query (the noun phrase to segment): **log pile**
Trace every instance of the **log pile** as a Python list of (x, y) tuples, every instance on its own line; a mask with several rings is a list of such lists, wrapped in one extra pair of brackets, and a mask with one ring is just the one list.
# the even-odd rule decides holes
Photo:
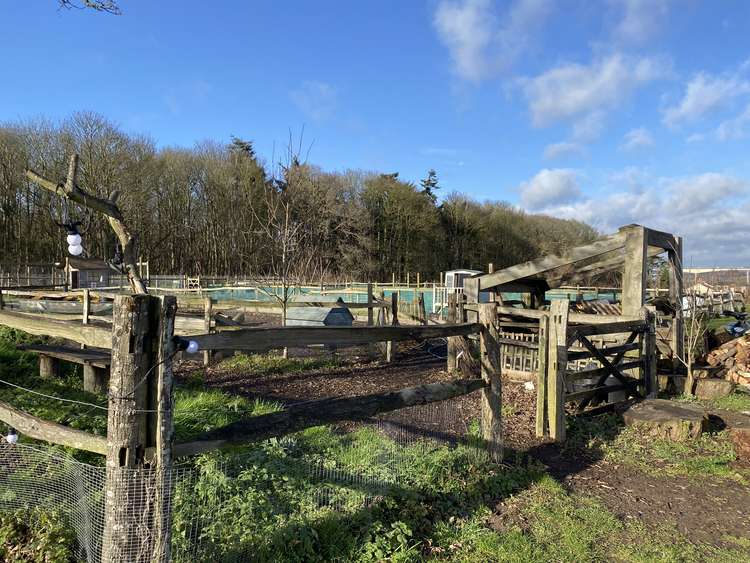
[(711, 351), (706, 357), (707, 363), (711, 366), (720, 368), (714, 376), (723, 378), (738, 384), (745, 385), (750, 385), (750, 335), (744, 335), (744, 336), (734, 339)]

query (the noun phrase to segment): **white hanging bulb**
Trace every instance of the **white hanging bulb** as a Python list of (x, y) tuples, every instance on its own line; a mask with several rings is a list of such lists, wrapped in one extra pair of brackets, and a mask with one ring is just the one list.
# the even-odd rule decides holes
[(18, 439), (18, 435), (16, 431), (14, 429), (10, 429), (9, 432), (5, 438), (6, 440), (9, 444), (13, 444), (17, 443)]
[(82, 239), (80, 235), (81, 234), (74, 233), (72, 234), (68, 234), (66, 239), (69, 246), (81, 246)]
[(83, 251), (83, 247), (80, 245), (69, 245), (68, 250), (68, 251), (71, 255), (76, 256), (80, 255)]
[(197, 342), (193, 340), (190, 340), (186, 349), (186, 353), (193, 354), (199, 351), (199, 346)]

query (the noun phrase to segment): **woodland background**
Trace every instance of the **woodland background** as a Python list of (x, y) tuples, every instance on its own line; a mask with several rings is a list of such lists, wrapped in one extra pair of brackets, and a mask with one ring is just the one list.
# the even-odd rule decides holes
[[(0, 124), (0, 266), (61, 261), (66, 256), (65, 232), (54, 223), (63, 216), (58, 199), (32, 185), (23, 175), (26, 167), (63, 182), (70, 153), (79, 152), (81, 159), (79, 183), (86, 191), (102, 196), (119, 191), (118, 203), (140, 238), (140, 255), (149, 262), (151, 273), (202, 275), (262, 275), (272, 270), (283, 232), (295, 234), (284, 245), (295, 256), (310, 256), (317, 276), (366, 280), (389, 280), (392, 273), (403, 279), (407, 272), (420, 272), (424, 279), (437, 278), (439, 271), (455, 268), (485, 269), (489, 262), (500, 268), (596, 239), (599, 233), (584, 223), (528, 214), (504, 202), (478, 202), (458, 192), (442, 193), (438, 176), (431, 169), (418, 184), (402, 181), (397, 174), (358, 170), (323, 171), (308, 159), (303, 141), (290, 141), (279, 161), (266, 161), (256, 154), (251, 140), (235, 138), (197, 143), (193, 148), (159, 148), (149, 136), (128, 134), (102, 115), (81, 111), (58, 123), (43, 119)], [(84, 246), (92, 257), (113, 258), (116, 241), (104, 219), (71, 207), (70, 218), (84, 218)]]

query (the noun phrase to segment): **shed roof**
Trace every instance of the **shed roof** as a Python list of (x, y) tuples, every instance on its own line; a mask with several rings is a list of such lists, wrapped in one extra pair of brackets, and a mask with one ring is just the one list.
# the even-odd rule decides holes
[(336, 317), (348, 319), (350, 323), (354, 318), (348, 308), (342, 307), (319, 307), (313, 306), (311, 307), (297, 307), (289, 308), (287, 312), (287, 321), (298, 321), (319, 322), (324, 324), (332, 320), (332, 317)]

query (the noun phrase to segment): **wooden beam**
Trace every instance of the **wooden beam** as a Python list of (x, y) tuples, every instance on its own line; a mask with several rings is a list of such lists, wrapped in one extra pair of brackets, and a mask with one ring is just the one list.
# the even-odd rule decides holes
[(678, 237), (670, 233), (660, 231), (648, 228), (646, 228), (645, 230), (647, 246), (654, 247), (661, 249), (659, 253), (668, 250), (675, 249)]
[(629, 315), (639, 315), (645, 301), (647, 278), (647, 242), (645, 228), (641, 226), (636, 225), (627, 227), (622, 230), (626, 237), (625, 250), (625, 259), (622, 284), (622, 313)]
[(500, 351), (500, 346), (497, 340), (498, 334), (495, 324), (497, 314), (494, 303), (480, 304), (478, 317), (481, 325), (480, 340), (480, 356), (481, 376), (486, 385), (482, 392), (481, 407), (481, 418), (482, 436), (487, 446), (490, 457), (494, 462), (500, 462), (503, 456), (501, 407), (502, 403), (502, 389)]
[(7, 403), (0, 401), (0, 420), (12, 427), (22, 434), (31, 438), (99, 454), (106, 454), (107, 448), (107, 443), (105, 438), (42, 419), (18, 409)]
[(188, 443), (175, 444), (174, 449), (174, 456), (193, 455), (221, 447), (246, 444), (254, 441), (280, 436), (314, 426), (345, 420), (362, 420), (380, 413), (397, 410), (411, 406), (441, 401), (464, 395), (483, 388), (488, 384), (481, 379), (461, 379), (448, 382), (426, 384), (391, 392), (352, 397), (340, 397), (328, 398), (289, 405), (285, 410), (244, 419), (205, 433), (196, 440)]
[(564, 406), (565, 384), (565, 376), (567, 369), (567, 351), (568, 345), (566, 340), (569, 309), (569, 300), (552, 300), (550, 312), (548, 347), (548, 381), (547, 385), (549, 430), (550, 437), (554, 440), (560, 442), (565, 441), (566, 431), (566, 415)]
[[(612, 315), (592, 314), (569, 312), (569, 323), (574, 324), (603, 324), (615, 322), (630, 321), (641, 321), (640, 315)], [(498, 313), (506, 316), (538, 320), (547, 313), (546, 311), (530, 309), (523, 309), (504, 306), (497, 306)]]
[(644, 332), (647, 328), (647, 323), (643, 320), (639, 320), (633, 321), (627, 321), (615, 322), (593, 325), (585, 325), (570, 327), (568, 338), (569, 344), (575, 341), (579, 336), (584, 337), (593, 335), (626, 333), (635, 332)]
[(506, 268), (490, 274), (486, 274), (478, 277), (480, 291), (488, 290), (497, 286), (511, 282), (539, 275), (551, 270), (573, 264), (580, 261), (590, 259), (623, 247), (625, 243), (625, 235), (619, 232), (594, 243), (574, 248), (561, 256), (551, 255)]
[(535, 424), (535, 434), (537, 438), (542, 438), (548, 435), (547, 404), (547, 380), (548, 358), (549, 316), (545, 315), (539, 319), (538, 344), (538, 360), (537, 383), (536, 415)]
[(251, 328), (190, 337), (197, 342), (201, 350), (211, 350), (232, 349), (258, 352), (287, 347), (298, 347), (310, 345), (323, 345), (355, 346), (372, 342), (414, 340), (422, 340), (452, 336), (463, 336), (479, 333), (479, 325), (473, 322), (453, 325), (344, 327), (307, 327), (303, 326), (260, 328)]
[(84, 325), (79, 322), (72, 322), (48, 319), (38, 315), (30, 315), (2, 310), (0, 314), (0, 324), (35, 335), (49, 336), (57, 338), (63, 338), (89, 346), (103, 348), (110, 348), (112, 344), (112, 334), (110, 329), (90, 324)]

